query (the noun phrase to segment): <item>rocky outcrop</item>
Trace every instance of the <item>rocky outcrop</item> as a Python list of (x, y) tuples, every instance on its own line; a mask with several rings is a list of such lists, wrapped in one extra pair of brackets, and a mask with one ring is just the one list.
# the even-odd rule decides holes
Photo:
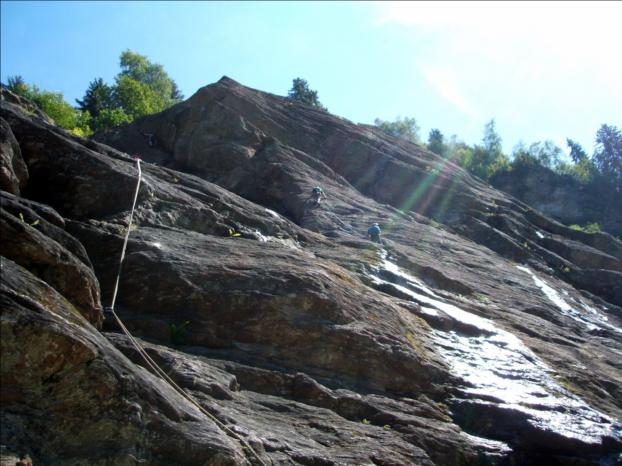
[(34, 207), (36, 203), (25, 203), (7, 193), (2, 193), (1, 201), (2, 209), (0, 213), (0, 230), (3, 240), (0, 246), (0, 254), (5, 258), (10, 259), (30, 271), (60, 292), (94, 325), (100, 325), (102, 318), (98, 284), (85, 251), (81, 244), (57, 226), (37, 214), (30, 206)]
[[(322, 231), (333, 229), (349, 232), (352, 209), (362, 209), (371, 198), (380, 203), (387, 203), (403, 212), (416, 212), (433, 219), (504, 256), (521, 261), (535, 256), (549, 268), (567, 267), (601, 269), (601, 254), (609, 255), (619, 265), (622, 258), (622, 245), (609, 236), (587, 254), (573, 252), (577, 244), (564, 243), (564, 253), (547, 254), (548, 246), (541, 244), (549, 234), (561, 233), (557, 241), (577, 237), (571, 230), (532, 211), (530, 207), (495, 190), (468, 175), (462, 169), (415, 145), (386, 135), (376, 128), (352, 123), (311, 107), (297, 106), (287, 99), (247, 89), (226, 77), (216, 84), (203, 88), (188, 100), (156, 116), (144, 118), (132, 125), (100, 135), (99, 139), (130, 153), (139, 152), (146, 160), (199, 175), (256, 202), (273, 208), (302, 226)], [(332, 195), (331, 212), (309, 212), (307, 200), (311, 186), (319, 183)], [(574, 262), (570, 256), (583, 258)], [(558, 274), (564, 280), (571, 276)]]
[[(12, 429), (3, 428), (1, 442), (14, 454), (30, 455), (36, 464), (260, 464), (297, 464), (460, 465), (615, 464), (622, 446), (622, 397), (622, 312), (616, 277), (621, 271), (622, 249), (610, 236), (575, 233), (419, 148), (327, 114), (223, 79), (174, 108), (97, 137), (110, 145), (77, 138), (3, 101), (2, 113), (18, 143), (30, 177), (20, 196), (3, 195), (3, 228), (10, 240), (3, 253), (2, 352), (11, 356), (2, 360), (3, 413)], [(125, 231), (131, 229), (115, 311), (165, 373), (235, 434), (231, 437), (152, 373), (137, 349), (109, 315), (98, 331), (100, 302), (110, 303)], [(129, 154), (141, 156), (143, 177), (131, 226), (129, 217), (137, 178), (136, 162)], [(369, 224), (376, 220), (383, 228), (383, 244), (368, 243), (363, 236)], [(329, 196), (318, 206), (309, 200), (311, 187), (320, 184)], [(244, 448), (240, 438), (252, 446), (255, 454)]]
[(567, 225), (572, 224), (584, 225), (595, 222), (605, 231), (617, 236), (622, 236), (622, 212), (612, 190), (608, 191), (595, 185), (586, 186), (575, 179), (570, 175), (560, 174), (538, 164), (516, 165), (512, 171), (499, 171), (490, 180), (491, 184), (496, 188), (507, 192), (546, 215)]
[(139, 464), (147, 458), (159, 464), (198, 464), (197, 457), (210, 464), (243, 464), (243, 455), (239, 448), (208, 419), (158, 379), (131, 363), (85, 320), (65, 298), (52, 288), (9, 259), (3, 258), (0, 299), (2, 307), (2, 362), (1, 366), (2, 386), (2, 443), (23, 454), (27, 452), (36, 464), (132, 464)]
[(28, 176), (27, 168), (22, 158), (19, 146), (13, 134), (9, 125), (4, 120), (0, 118), (0, 189), (15, 194), (19, 194), (20, 190), (25, 186)]

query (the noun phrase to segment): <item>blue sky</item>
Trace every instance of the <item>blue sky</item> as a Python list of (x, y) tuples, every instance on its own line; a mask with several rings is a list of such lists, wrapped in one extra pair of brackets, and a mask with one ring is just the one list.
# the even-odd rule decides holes
[(69, 103), (82, 96), (90, 81), (98, 76), (111, 83), (119, 70), (119, 54), (128, 48), (162, 64), (186, 96), (226, 75), (250, 87), (285, 96), (294, 77), (305, 77), (330, 112), (359, 123), (372, 123), (376, 117), (390, 121), (399, 116), (416, 117), (424, 140), (431, 128), (438, 128), (447, 136), (454, 134), (469, 144), (479, 142), (486, 122), (495, 117), (506, 153), (520, 140), (529, 143), (550, 138), (566, 151), (565, 137), (577, 140), (591, 153), (596, 131), (603, 122), (622, 127), (622, 2), (232, 2), (51, 2), (1, 1), (1, 79), (17, 74), (45, 89), (63, 92)]

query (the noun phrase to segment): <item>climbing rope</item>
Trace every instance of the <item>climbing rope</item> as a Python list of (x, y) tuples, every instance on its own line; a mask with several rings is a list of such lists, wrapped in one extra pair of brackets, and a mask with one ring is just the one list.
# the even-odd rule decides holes
[(196, 407), (202, 413), (210, 419), (226, 434), (234, 438), (240, 442), (244, 448), (254, 456), (262, 466), (268, 466), (246, 440), (242, 438), (206, 409), (174, 381), (169, 376), (149, 355), (138, 341), (133, 336), (121, 320), (114, 310), (124, 258), (131, 228), (136, 204), (142, 178), (142, 174), (140, 164), (140, 159), (136, 158), (138, 174), (138, 179), (136, 189), (133, 200), (129, 221), (123, 244), (111, 305), (109, 309), (119, 326), (135, 348), (155, 374), (159, 376), (184, 398)]

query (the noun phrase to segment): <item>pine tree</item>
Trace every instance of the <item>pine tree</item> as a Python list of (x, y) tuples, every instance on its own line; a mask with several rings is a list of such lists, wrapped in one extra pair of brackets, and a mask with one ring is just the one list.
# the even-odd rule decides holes
[(593, 156), (593, 160), (597, 168), (602, 174), (614, 187), (615, 191), (622, 192), (622, 132), (617, 127), (603, 124), (597, 132), (596, 143), (596, 149)]
[(97, 118), (102, 111), (114, 108), (113, 88), (104, 83), (103, 78), (97, 78), (90, 83), (82, 100), (76, 98), (76, 102), (82, 111), (88, 111), (93, 118)]
[(444, 141), (444, 136), (439, 129), (432, 129), (429, 134), (427, 147), (430, 151), (439, 155), (444, 156), (447, 151), (447, 147)]
[(571, 139), (567, 138), (566, 140), (567, 144), (570, 149), (570, 156), (574, 163), (578, 164), (587, 159), (588, 155), (587, 154), (580, 144), (576, 142)]
[(327, 108), (322, 105), (319, 100), (317, 91), (310, 89), (306, 80), (301, 78), (294, 78), (292, 87), (288, 93), (288, 99), (316, 107), (321, 109), (327, 112)]

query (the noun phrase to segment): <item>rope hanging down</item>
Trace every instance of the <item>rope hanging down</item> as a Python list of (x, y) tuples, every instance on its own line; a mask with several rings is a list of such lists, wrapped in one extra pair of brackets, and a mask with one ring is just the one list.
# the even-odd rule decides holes
[(114, 310), (124, 258), (133, 220), (133, 216), (142, 179), (142, 174), (140, 164), (140, 159), (136, 158), (138, 174), (138, 180), (132, 206), (128, 225), (123, 244), (111, 305), (109, 309), (120, 327), (135, 348), (155, 374), (159, 376), (184, 398), (196, 407), (202, 413), (214, 422), (223, 432), (239, 441), (245, 449), (253, 455), (262, 466), (268, 466), (251, 446), (242, 438), (211, 413), (204, 408), (190, 395), (173, 380), (164, 371), (149, 355), (139, 342), (134, 338)]

